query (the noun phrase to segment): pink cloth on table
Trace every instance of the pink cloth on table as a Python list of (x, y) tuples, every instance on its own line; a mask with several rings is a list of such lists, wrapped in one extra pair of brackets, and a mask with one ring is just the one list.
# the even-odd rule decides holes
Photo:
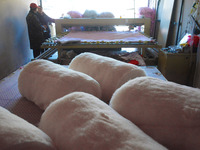
[(115, 42), (119, 41), (136, 43), (139, 42), (151, 42), (152, 40), (152, 39), (146, 36), (141, 33), (137, 32), (113, 32), (105, 31), (106, 32), (91, 31), (77, 32), (79, 31), (75, 32), (71, 32), (64, 36), (59, 39), (58, 38), (58, 42), (64, 43), (64, 42), (68, 43), (66, 42), (77, 40), (83, 42), (98, 42), (96, 41), (102, 42), (100, 41), (109, 42)]

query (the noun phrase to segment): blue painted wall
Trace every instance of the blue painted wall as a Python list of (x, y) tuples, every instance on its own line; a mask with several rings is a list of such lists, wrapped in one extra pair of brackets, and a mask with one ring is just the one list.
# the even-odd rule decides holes
[(26, 22), (26, 15), (28, 14), (29, 8), (29, 4), (32, 2), (36, 2), (38, 1), (30, 0), (1, 0), (0, 3), (0, 79), (4, 78), (5, 77), (11, 73), (16, 70), (21, 66), (29, 62), (30, 62), (33, 57), (32, 52), (29, 47), (29, 43), (27, 27)]

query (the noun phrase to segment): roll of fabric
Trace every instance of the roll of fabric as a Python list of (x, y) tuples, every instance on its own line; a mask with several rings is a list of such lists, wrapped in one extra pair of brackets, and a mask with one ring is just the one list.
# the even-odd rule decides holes
[(54, 150), (56, 149), (50, 137), (38, 128), (29, 123), (21, 118), (9, 112), (9, 111), (2, 107), (0, 107), (0, 149), (3, 150)]
[(110, 102), (110, 106), (118, 112), (123, 116), (133, 122), (151, 137), (171, 150), (186, 150), (190, 149), (195, 150), (199, 149), (200, 145), (199, 138), (200, 140), (200, 89), (198, 89), (178, 84), (171, 82), (149, 77), (141, 77), (129, 81), (119, 88), (113, 95)]
[(111, 97), (115, 90), (121, 86), (123, 84), (129, 80), (138, 77), (142, 76), (146, 76), (145, 71), (135, 65), (119, 61), (112, 58), (107, 57), (98, 55), (96, 54), (86, 52), (77, 56), (73, 59), (69, 65), (69, 68), (78, 71), (85, 73), (92, 77), (99, 82), (102, 92), (102, 100), (106, 102), (107, 103), (109, 103)]
[(89, 93), (99, 98), (101, 97), (101, 89), (99, 83), (91, 77), (83, 73), (79, 72), (66, 68), (62, 66), (46, 60), (35, 60), (26, 65), (22, 71), (21, 72), (18, 80), (18, 84), (19, 90), (22, 96), (26, 97), (28, 100), (32, 101), (42, 109), (44, 109), (53, 101), (65, 95), (75, 91), (80, 91), (84, 92)]
[(43, 114), (40, 121), (39, 128), (49, 135), (55, 143), (57, 148), (60, 150), (100, 150), (120, 150), (118, 149), (127, 150), (139, 149), (142, 150), (161, 150), (166, 149), (156, 142), (142, 131), (136, 126), (128, 120), (120, 115), (105, 103), (90, 94), (81, 92), (74, 92), (59, 99), (51, 103), (47, 108)]

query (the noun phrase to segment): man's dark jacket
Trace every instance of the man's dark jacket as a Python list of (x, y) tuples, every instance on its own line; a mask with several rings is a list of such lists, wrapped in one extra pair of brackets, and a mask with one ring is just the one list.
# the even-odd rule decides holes
[(32, 49), (36, 49), (41, 46), (42, 42), (44, 42), (43, 29), (40, 22), (38, 17), (36, 13), (35, 13), (31, 10), (30, 10), (26, 18), (27, 23), (28, 27), (28, 31), (30, 43), (30, 48)]
[(41, 14), (38, 12), (37, 15), (39, 19), (41, 24), (44, 25), (46, 25), (47, 29), (46, 27), (46, 32), (44, 34), (45, 39), (47, 39), (51, 37), (50, 32), (49, 24), (52, 24), (50, 23), (55, 22), (55, 20), (46, 15), (44, 12)]

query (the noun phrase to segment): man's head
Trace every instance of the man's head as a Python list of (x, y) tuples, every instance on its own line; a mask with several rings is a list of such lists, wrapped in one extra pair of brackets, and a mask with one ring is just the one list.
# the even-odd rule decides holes
[(33, 3), (30, 4), (30, 9), (34, 11), (37, 10), (38, 7), (37, 4)]
[(38, 6), (38, 12), (42, 14), (43, 12), (43, 10), (42, 6)]

